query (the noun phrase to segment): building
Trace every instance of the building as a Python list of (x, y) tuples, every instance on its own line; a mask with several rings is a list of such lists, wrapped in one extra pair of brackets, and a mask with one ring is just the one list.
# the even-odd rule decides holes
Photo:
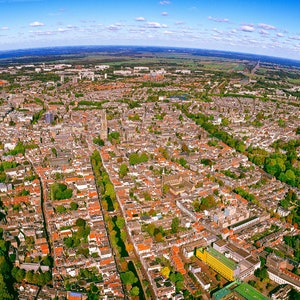
[(49, 112), (45, 114), (45, 121), (47, 124), (51, 124), (54, 120), (54, 114), (51, 112)]
[(231, 259), (238, 263), (240, 268), (239, 279), (241, 279), (245, 278), (250, 275), (254, 274), (254, 271), (259, 268), (261, 264), (259, 259), (257, 257), (253, 257), (250, 253), (239, 247), (238, 247), (231, 243), (229, 243), (224, 240), (218, 240), (213, 244), (213, 248), (215, 249), (226, 256), (226, 257)]
[(209, 266), (228, 280), (233, 281), (237, 278), (239, 277), (240, 271), (240, 266), (235, 262), (224, 255), (218, 251), (211, 247), (207, 247), (206, 249), (200, 248), (199, 247), (196, 251), (196, 257), (197, 257), (204, 262), (209, 265)]
[(244, 283), (236, 282), (236, 281), (219, 290), (212, 295), (212, 299), (215, 300), (239, 299), (254, 300), (252, 299), (261, 300), (265, 300), (269, 299), (260, 293), (254, 288), (248, 284), (243, 282)]

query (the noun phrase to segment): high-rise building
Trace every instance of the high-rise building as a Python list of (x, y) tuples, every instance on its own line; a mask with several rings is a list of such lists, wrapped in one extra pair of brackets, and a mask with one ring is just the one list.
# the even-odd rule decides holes
[(45, 114), (45, 121), (47, 124), (51, 124), (54, 120), (54, 114), (51, 112), (49, 112)]

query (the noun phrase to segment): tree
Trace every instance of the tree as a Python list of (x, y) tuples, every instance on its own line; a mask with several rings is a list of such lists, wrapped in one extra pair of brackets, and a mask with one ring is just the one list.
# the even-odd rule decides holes
[(185, 144), (187, 143), (182, 143), (181, 150), (182, 152), (189, 153), (189, 149), (187, 145)]
[(60, 205), (56, 207), (56, 212), (60, 213), (64, 213), (66, 210), (66, 208), (62, 205)]
[(161, 269), (161, 273), (165, 278), (169, 278), (170, 272), (169, 266), (168, 268), (167, 266)]
[(30, 271), (26, 272), (26, 274), (25, 278), (27, 282), (31, 283), (33, 281), (33, 277), (34, 273), (31, 269)]
[(52, 256), (48, 255), (47, 256), (43, 258), (42, 263), (43, 265), (51, 267), (53, 266), (53, 260)]
[(115, 194), (114, 187), (112, 183), (108, 182), (105, 186), (105, 195), (109, 196), (111, 199), (115, 199), (116, 194), (115, 196)]
[(21, 282), (25, 279), (26, 273), (27, 272), (23, 269), (17, 268), (19, 267), (14, 267), (11, 272), (13, 277), (17, 282)]
[(65, 244), (67, 248), (72, 248), (74, 244), (74, 239), (71, 237), (65, 237), (63, 241), (64, 241), (64, 245)]
[(254, 275), (260, 279), (260, 280), (264, 280), (269, 278), (267, 270), (264, 266), (263, 268), (256, 269), (254, 272)]
[(0, 273), (4, 276), (5, 280), (7, 276), (8, 278), (11, 271), (10, 265), (9, 264), (5, 257), (6, 256), (0, 256)]
[(115, 223), (119, 229), (123, 229), (125, 225), (125, 221), (124, 218), (123, 218), (119, 216), (118, 215), (117, 220)]
[(132, 284), (137, 282), (138, 280), (138, 279), (132, 271), (128, 271), (120, 274), (122, 281), (126, 284)]
[(0, 242), (0, 249), (3, 253), (7, 252), (8, 246), (8, 244), (5, 240), (1, 239)]
[(286, 183), (291, 185), (294, 186), (296, 181), (296, 177), (294, 172), (292, 172), (294, 171), (290, 169), (286, 171), (285, 176), (285, 181)]
[(0, 274), (0, 299), (5, 300), (15, 299), (14, 298), (10, 293), (9, 294), (8, 288), (5, 282), (2, 274)]
[(170, 189), (170, 185), (166, 184), (164, 184), (162, 188), (162, 190), (163, 194), (164, 194), (168, 193)]
[(230, 122), (229, 123), (229, 119), (224, 117), (223, 119), (222, 117), (221, 124), (223, 126), (228, 126)]
[(78, 204), (75, 202), (71, 202), (70, 205), (70, 209), (73, 210), (73, 211), (78, 209)]
[(50, 189), (51, 195), (51, 199), (54, 200), (61, 200), (68, 199), (72, 197), (72, 189), (66, 188), (68, 187), (64, 184), (60, 183), (55, 183), (51, 185)]
[(78, 218), (75, 223), (77, 225), (75, 226), (81, 227), (85, 227), (86, 225), (86, 221), (84, 219), (80, 218)]
[(128, 166), (125, 164), (121, 164), (120, 167), (119, 171), (119, 175), (121, 178), (125, 177), (128, 173), (129, 169), (128, 171)]
[(104, 146), (105, 144), (105, 143), (99, 136), (93, 139), (93, 143), (99, 146)]
[(130, 290), (130, 295), (133, 296), (138, 296), (140, 291), (139, 292), (139, 287), (135, 286)]
[(143, 163), (148, 162), (148, 157), (147, 153), (143, 152), (140, 156), (139, 159), (140, 163)]
[(180, 222), (179, 218), (178, 217), (174, 217), (172, 220), (171, 227), (171, 233), (175, 234), (176, 233), (177, 233), (179, 228)]
[(129, 157), (129, 161), (130, 165), (135, 165), (139, 163), (140, 162), (139, 157), (139, 155), (138, 154), (134, 152), (135, 153), (131, 153)]
[(157, 232), (154, 237), (156, 242), (162, 242), (163, 240), (163, 234), (161, 232)]

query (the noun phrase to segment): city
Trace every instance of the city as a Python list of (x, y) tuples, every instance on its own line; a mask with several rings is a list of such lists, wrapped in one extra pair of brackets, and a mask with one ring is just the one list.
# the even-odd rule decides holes
[(288, 299), (298, 299), (300, 291), (299, 263), (300, 259), (299, 211), (300, 205), (300, 72), (299, 67), (261, 60), (190, 55), (185, 53), (153, 54), (144, 53), (134, 56), (101, 54), (77, 59), (65, 57), (65, 61), (4, 64), (0, 67), (0, 168), (1, 276), (1, 299)]

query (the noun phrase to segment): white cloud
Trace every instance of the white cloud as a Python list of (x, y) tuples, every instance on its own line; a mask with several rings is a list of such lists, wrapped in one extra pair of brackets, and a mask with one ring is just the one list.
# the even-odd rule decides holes
[(266, 30), (262, 29), (258, 31), (260, 32), (259, 33), (262, 35), (269, 35), (269, 32)]
[(298, 40), (296, 41), (300, 40), (300, 36), (289, 36), (289, 39), (292, 40)]
[(227, 18), (215, 18), (211, 16), (209, 16), (208, 19), (215, 22), (223, 22), (228, 23), (229, 21), (229, 19)]
[(161, 15), (164, 16), (168, 16), (168, 12), (162, 12)]
[(212, 30), (217, 33), (220, 33), (221, 35), (222, 31), (217, 28), (213, 28)]
[(146, 26), (149, 28), (166, 28), (169, 27), (165, 24), (162, 24), (158, 22), (147, 22)]
[(117, 31), (121, 29), (121, 24), (117, 23), (116, 24), (112, 24), (108, 26), (107, 27), (108, 30), (113, 31)]
[(252, 32), (256, 30), (254, 29), (253, 25), (243, 25), (238, 28), (242, 31), (248, 32)]
[(177, 21), (176, 20), (175, 25), (183, 25), (185, 23), (182, 21)]
[(143, 17), (139, 17), (135, 18), (136, 21), (140, 21), (141, 22), (147, 20)]
[(258, 27), (263, 29), (266, 30), (277, 30), (275, 29), (277, 28), (272, 25), (267, 24), (263, 23), (259, 23), (261, 24), (258, 24)]
[(56, 31), (61, 32), (65, 32), (70, 30), (71, 29), (63, 28), (58, 28), (58, 30)]
[(172, 3), (169, 1), (160, 1), (159, 4), (162, 5), (168, 5)]
[(285, 35), (282, 33), (277, 33), (277, 37), (283, 37)]
[(69, 29), (77, 29), (78, 27), (74, 25), (67, 25), (66, 27)]
[(29, 31), (29, 33), (32, 33), (36, 35), (52, 35), (56, 32), (52, 31)]
[(9, 27), (5, 26), (4, 26), (0, 28), (2, 30), (9, 30)]
[(37, 27), (44, 26), (44, 23), (37, 21), (33, 21), (35, 22), (32, 22), (28, 25), (32, 27)]

